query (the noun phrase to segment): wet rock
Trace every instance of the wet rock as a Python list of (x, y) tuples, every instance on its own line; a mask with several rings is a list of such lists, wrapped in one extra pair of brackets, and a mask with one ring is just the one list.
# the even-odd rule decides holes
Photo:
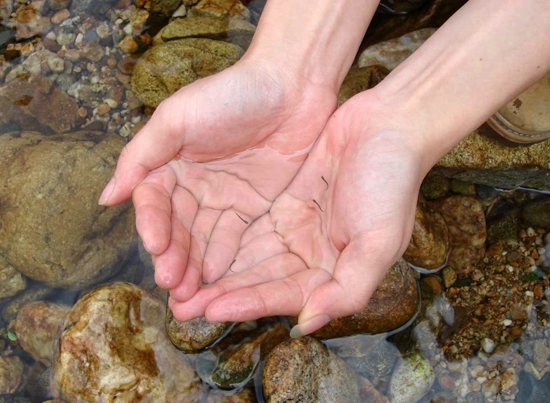
[(404, 403), (417, 402), (430, 390), (435, 378), (435, 372), (429, 361), (419, 353), (411, 353), (403, 357), (403, 360), (398, 363), (394, 371), (390, 382), (388, 395), (392, 403)]
[(171, 16), (174, 11), (178, 9), (178, 8), (182, 2), (181, 0), (151, 0), (151, 8), (150, 10), (152, 13), (163, 14), (167, 16)]
[(325, 347), (322, 343), (311, 337), (302, 337), (278, 345), (269, 355), (266, 361), (263, 373), (263, 388), (265, 400), (271, 403), (284, 402), (332, 402), (330, 403), (360, 401), (357, 375), (339, 358)]
[(451, 249), (449, 256), (448, 265), (454, 269), (459, 274), (467, 274), (474, 270), (476, 266), (484, 256), (487, 233), (484, 211), (482, 203), (478, 200), (474, 198), (466, 196), (450, 196), (439, 203), (431, 205), (441, 214), (449, 229)]
[(384, 79), (389, 73), (387, 69), (381, 66), (367, 66), (369, 67), (351, 68), (343, 82), (338, 94), (338, 106), (340, 106), (349, 99), (355, 95), (366, 90), (374, 87)]
[(381, 0), (381, 7), (379, 7), (379, 11), (383, 12), (387, 12), (399, 14), (408, 13), (417, 9), (425, 4), (427, 0)]
[(36, 360), (48, 366), (52, 364), (53, 350), (53, 343), (57, 333), (59, 326), (71, 307), (48, 302), (42, 302), (35, 302), (25, 305), (18, 313), (15, 324), (15, 330), (19, 341), (22, 348)]
[(168, 42), (151, 48), (142, 56), (135, 66), (132, 78), (132, 88), (135, 94), (148, 106), (157, 107), (160, 102), (168, 97), (182, 87), (191, 83), (196, 80), (218, 72), (234, 64), (241, 56), (243, 51), (239, 46), (220, 41), (215, 41), (207, 39), (183, 39)]
[(5, 259), (0, 256), (0, 299), (10, 297), (15, 295), (19, 292), (25, 289), (27, 285), (26, 279), (21, 274), (5, 261)]
[(13, 0), (0, 0), (0, 20), (3, 23), (8, 20), (13, 10)]
[(513, 248), (517, 248), (519, 245), (519, 233), (521, 222), (521, 213), (519, 208), (515, 207), (513, 203), (503, 200), (499, 200), (493, 205), (486, 218), (487, 224), (487, 241), (490, 244), (500, 241)]
[(98, 62), (102, 59), (105, 54), (104, 48), (98, 43), (93, 41), (89, 41), (84, 47), (81, 52), (81, 55), (87, 59), (93, 62)]
[(24, 376), (24, 365), (20, 358), (16, 356), (0, 356), (0, 394), (16, 393), (18, 391), (22, 384)]
[(46, 0), (46, 3), (50, 9), (56, 11), (60, 10), (65, 9), (69, 6), (70, 0)]
[(475, 196), (476, 194), (476, 189), (475, 184), (469, 182), (465, 182), (457, 179), (453, 179), (452, 181), (451, 179), (451, 191), (456, 194), (466, 195), (471, 196)]
[(238, 0), (202, 0), (194, 7), (187, 12), (189, 17), (205, 16), (220, 17), (228, 16), (248, 20), (250, 19), (250, 11)]
[(6, 82), (11, 81), (19, 77), (26, 79), (30, 78), (33, 79), (39, 76), (46, 76), (52, 73), (50, 66), (48, 64), (48, 60), (58, 57), (55, 53), (46, 49), (40, 49), (30, 55), (21, 63), (16, 65), (6, 76)]
[(166, 332), (170, 340), (176, 348), (187, 353), (196, 353), (212, 345), (226, 333), (230, 326), (230, 322), (214, 323), (207, 322), (205, 318), (198, 318), (185, 322), (179, 322), (173, 316), (171, 311), (167, 305), (166, 312), (166, 316), (165, 320)]
[(449, 232), (446, 224), (441, 215), (431, 209), (423, 198), (419, 198), (416, 209), (415, 219), (412, 236), (408, 246), (403, 256), (408, 262), (417, 267), (426, 270), (434, 270), (439, 268), (445, 264), (449, 250)]
[(550, 197), (546, 197), (534, 201), (530, 203), (525, 204), (522, 209), (522, 213), (524, 224), (537, 227), (550, 228)]
[(35, 36), (41, 36), (46, 34), (51, 28), (50, 18), (46, 16), (42, 16), (38, 10), (31, 4), (20, 7), (17, 11), (16, 18), (17, 23), (16, 36), (17, 40), (31, 38)]
[(385, 67), (390, 71), (394, 69), (400, 64), (422, 45), (436, 30), (433, 28), (427, 28), (408, 33), (398, 38), (378, 43), (369, 47), (362, 52), (358, 60), (358, 67), (362, 67), (378, 65)]
[(278, 323), (273, 326), (260, 329), (254, 332), (243, 335), (239, 334), (227, 337), (211, 349), (199, 355), (196, 364), (196, 369), (202, 379), (208, 383), (222, 389), (238, 389), (246, 384), (251, 380), (258, 365), (277, 345), (289, 339), (289, 331), (282, 323)]
[(160, 30), (158, 34), (153, 39), (153, 45), (156, 45), (173, 40), (189, 38), (204, 38), (224, 41), (238, 45), (244, 49), (247, 49), (251, 41), (255, 31), (255, 25), (241, 19), (226, 17), (222, 18), (210, 17), (197, 17), (195, 18), (176, 19)]
[[(0, 176), (0, 204), (4, 213), (0, 217), (0, 254), (16, 269), (26, 276), (54, 287), (78, 288), (101, 281), (115, 274), (127, 258), (134, 241), (135, 228), (133, 211), (128, 203), (108, 209), (97, 204), (98, 196), (112, 175), (119, 153), (125, 143), (119, 136), (98, 134), (87, 131), (56, 136), (43, 136), (37, 133), (13, 133), (0, 136), (0, 161), (5, 160)], [(40, 222), (40, 230), (36, 230)]]
[(121, 40), (118, 44), (119, 49), (123, 52), (122, 53), (128, 54), (132, 54), (138, 51), (139, 47), (138, 43), (131, 36), (127, 36)]
[(231, 395), (224, 394), (224, 392), (214, 389), (209, 392), (206, 403), (255, 403), (258, 401), (253, 391), (249, 389), (243, 389), (243, 390)]
[(41, 76), (29, 79), (24, 75), (0, 86), (0, 108), (2, 112), (0, 116), (0, 123), (14, 123), (24, 130), (41, 131), (45, 133), (60, 133), (65, 132), (76, 126), (80, 122), (77, 103), (49, 80)]
[(1, 317), (8, 323), (15, 319), (22, 307), (32, 302), (46, 299), (55, 294), (56, 290), (41, 284), (34, 284), (11, 299), (1, 310)]
[[(328, 339), (339, 337), (344, 337), (359, 334), (374, 334), (392, 331), (406, 324), (416, 313), (419, 305), (419, 296), (417, 282), (413, 271), (403, 259), (399, 259), (388, 271), (384, 279), (371, 298), (366, 308), (358, 314), (336, 319), (312, 334), (315, 338)], [(288, 319), (292, 326), (298, 322), (294, 316)]]
[(428, 200), (432, 200), (440, 198), (445, 196), (449, 193), (451, 185), (450, 180), (441, 174), (433, 171), (430, 171), (423, 181), (420, 189), (420, 193), (424, 198)]
[(57, 345), (52, 369), (54, 394), (56, 398), (72, 402), (112, 401), (131, 402), (155, 402), (200, 401), (202, 393), (200, 383), (186, 357), (174, 350), (163, 329), (164, 302), (130, 283), (116, 283), (97, 288), (78, 301), (67, 316)]

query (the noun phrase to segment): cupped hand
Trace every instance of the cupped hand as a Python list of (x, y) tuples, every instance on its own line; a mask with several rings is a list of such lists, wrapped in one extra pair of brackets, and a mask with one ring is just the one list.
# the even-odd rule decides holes
[(202, 281), (213, 282), (229, 269), (239, 247), (241, 235), (253, 221), (268, 211), (274, 199), (293, 179), (336, 105), (335, 89), (311, 85), (306, 80), (286, 75), (283, 69), (248, 58), (216, 75), (197, 81), (181, 89), (158, 107), (147, 124), (122, 151), (113, 178), (100, 198), (101, 205), (116, 205), (132, 196), (136, 212), (137, 228), (145, 247), (153, 256), (157, 285), (170, 290), (173, 298), (184, 301), (194, 295)]
[(292, 183), (275, 201), (269, 212), (257, 220), (244, 234), (234, 263), (222, 279), (198, 291), (189, 301), (181, 303), (171, 300), (170, 304), (175, 317), (181, 321), (204, 315), (210, 321), (244, 321), (272, 315), (299, 315), (299, 323), (293, 332), (294, 336), (309, 334), (326, 324), (329, 320), (359, 312), (364, 308), (388, 269), (405, 250), (411, 235), (419, 186), (424, 175), (421, 151), (415, 140), (414, 126), (401, 115), (393, 115), (377, 101), (375, 90), (370, 90), (353, 98), (334, 113), (305, 163)]

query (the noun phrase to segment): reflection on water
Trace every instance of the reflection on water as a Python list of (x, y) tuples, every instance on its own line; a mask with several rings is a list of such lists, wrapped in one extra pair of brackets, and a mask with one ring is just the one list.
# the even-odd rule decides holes
[[(164, 293), (155, 286), (151, 258), (137, 247), (131, 205), (107, 209), (97, 206), (97, 196), (109, 177), (123, 144), (139, 130), (158, 103), (181, 86), (233, 64), (248, 46), (265, 2), (228, 0), (137, 0), (103, 1), (81, 0), (0, 0), (0, 375), (0, 402), (42, 402), (55, 396), (67, 402), (112, 399), (119, 401), (206, 401), (210, 402), (297, 401), (449, 402), (550, 401), (548, 302), (550, 263), (550, 199), (545, 190), (519, 188), (509, 191), (444, 179), (425, 186), (416, 221), (414, 242), (405, 255), (418, 274), (402, 262), (391, 270), (367, 309), (359, 315), (332, 323), (314, 337), (289, 340), (287, 318), (210, 326), (202, 320), (177, 325), (165, 314)], [(387, 1), (384, 10), (397, 15), (378, 16), (364, 43), (369, 44), (391, 39), (391, 31), (400, 34), (440, 24), (464, 1), (428, 1)], [(359, 76), (369, 70), (356, 70), (345, 82), (371, 82)], [(136, 62), (153, 46), (157, 47), (136, 68)], [(342, 101), (354, 94), (341, 93)]]

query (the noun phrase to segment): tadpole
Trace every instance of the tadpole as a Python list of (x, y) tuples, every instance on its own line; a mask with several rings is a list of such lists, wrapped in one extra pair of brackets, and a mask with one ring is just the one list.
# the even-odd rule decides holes
[(327, 191), (329, 187), (329, 185), (325, 178), (323, 177), (325, 176), (321, 176), (322, 179), (325, 183), (327, 187)]
[(313, 201), (318, 207), (323, 213), (324, 211), (319, 204), (314, 198)]
[(250, 223), (244, 219), (235, 211), (235, 213), (244, 223), (248, 225)]

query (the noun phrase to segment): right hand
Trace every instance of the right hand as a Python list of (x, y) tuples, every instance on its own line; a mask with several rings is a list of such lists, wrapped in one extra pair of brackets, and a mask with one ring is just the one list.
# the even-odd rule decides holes
[(146, 125), (122, 151), (112, 180), (105, 189), (100, 201), (103, 205), (115, 205), (127, 200), (132, 194), (136, 212), (137, 228), (145, 247), (154, 258), (156, 284), (170, 291), (172, 299), (184, 302), (193, 296), (202, 282), (214, 282), (229, 269), (237, 252), (242, 234), (254, 220), (268, 211), (273, 201), (289, 184), (305, 160), (311, 147), (336, 107), (336, 91), (329, 86), (312, 85), (308, 80), (286, 74), (283, 66), (275, 66), (264, 61), (246, 59), (246, 55), (241, 61), (220, 73), (197, 81), (183, 88), (162, 103)]

